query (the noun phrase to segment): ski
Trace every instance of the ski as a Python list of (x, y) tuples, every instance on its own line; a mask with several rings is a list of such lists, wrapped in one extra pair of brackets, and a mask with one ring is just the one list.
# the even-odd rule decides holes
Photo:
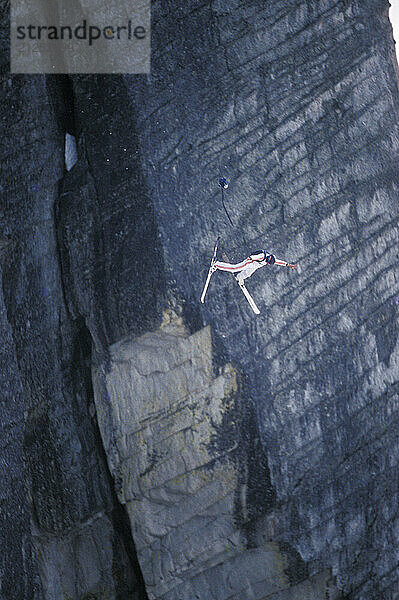
[[(235, 275), (233, 274), (234, 278), (238, 284), (249, 304), (251, 308), (255, 314), (260, 314), (260, 312), (256, 304), (243, 282), (241, 284)], [(226, 254), (224, 253), (223, 252), (222, 257), (225, 262), (230, 262)]]
[(217, 254), (220, 237), (218, 237), (215, 245), (213, 254), (207, 277), (201, 297), (201, 303), (204, 303), (206, 294), (208, 289), (211, 277), (213, 273), (217, 269), (213, 266), (217, 259)]
[(241, 283), (237, 280), (236, 280), (239, 286), (247, 300), (250, 306), (255, 314), (260, 314), (260, 311), (257, 306), (255, 302), (247, 289), (244, 284), (245, 283)]

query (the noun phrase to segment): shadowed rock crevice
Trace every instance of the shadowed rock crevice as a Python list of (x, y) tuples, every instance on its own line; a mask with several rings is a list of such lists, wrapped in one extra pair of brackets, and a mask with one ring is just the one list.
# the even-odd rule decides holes
[[(166, 291), (166, 279), (163, 252), (153, 206), (142, 171), (140, 148), (135, 131), (135, 114), (124, 87), (119, 80), (111, 77), (81, 77), (73, 77), (74, 98), (80, 109), (76, 111), (79, 163), (63, 178), (56, 210), (57, 235), (60, 251), (62, 275), (67, 296), (67, 305), (72, 315), (85, 317), (98, 351), (103, 350), (114, 341), (130, 333), (138, 334), (159, 324)], [(119, 119), (126, 120), (130, 125), (121, 132)]]
[[(112, 340), (128, 333), (135, 334), (156, 324), (164, 290), (163, 258), (151, 204), (145, 194), (144, 182), (140, 178), (139, 154), (136, 147), (134, 169), (131, 163), (131, 153), (134, 142), (134, 126), (130, 129), (124, 150), (129, 150), (128, 172), (113, 180), (114, 190), (106, 171), (107, 164), (101, 168), (98, 155), (93, 156), (101, 147), (105, 164), (108, 157), (115, 158), (115, 143), (119, 149), (124, 140), (115, 136), (110, 147), (92, 142), (93, 131), (85, 125), (95, 116), (85, 114), (85, 104), (81, 102), (75, 131), (78, 140), (79, 162), (62, 180), (55, 215), (62, 285), (68, 312), (78, 329), (76, 346), (77, 352), (73, 359), (76, 368), (74, 385), (75, 393), (88, 401), (95, 441), (111, 494), (113, 509), (108, 513), (114, 530), (112, 568), (117, 597), (123, 599), (131, 594), (138, 598), (145, 597), (145, 590), (126, 513), (116, 496), (114, 483), (108, 471), (109, 456), (105, 454), (99, 433), (92, 396), (90, 369), (93, 363), (107, 364), (107, 349)], [(110, 91), (107, 84), (104, 92), (99, 80), (98, 101), (104, 112), (104, 117), (117, 108), (102, 107), (104, 98)], [(74, 79), (74, 89), (82, 93), (88, 80), (83, 77)], [(122, 218), (123, 224), (119, 230), (109, 229), (111, 222)], [(87, 111), (93, 111), (91, 92), (87, 101)], [(81, 423), (81, 431), (83, 444), (87, 424)], [(123, 94), (119, 92), (117, 106), (120, 111)], [(114, 84), (112, 79), (103, 78), (104, 83)], [(112, 135), (111, 123), (105, 134)], [(90, 353), (92, 341), (94, 345), (94, 354)], [(113, 103), (117, 96), (110, 94)], [(130, 108), (125, 104), (126, 116)], [(109, 293), (104, 293), (109, 285)]]
[(257, 519), (269, 513), (276, 506), (276, 493), (271, 482), (266, 452), (262, 445), (256, 419), (256, 410), (254, 404), (249, 395), (245, 376), (238, 376), (238, 391), (233, 397), (226, 400), (220, 423), (212, 422), (213, 431), (210, 442), (209, 451), (221, 460), (228, 460), (233, 462), (237, 470), (237, 487), (235, 497), (234, 519), (236, 526), (242, 530), (246, 538), (248, 549), (256, 545), (255, 538), (255, 532), (257, 525)]
[(77, 137), (78, 134), (76, 125), (75, 104), (72, 78), (68, 75), (46, 75), (46, 85), (50, 102), (52, 103), (54, 112), (60, 124), (61, 129), (73, 136)]
[[(108, 467), (107, 460), (98, 426), (94, 398), (91, 375), (92, 371), (92, 352), (93, 342), (89, 331), (85, 325), (83, 319), (78, 319), (76, 323), (75, 350), (72, 362), (73, 366), (75, 399), (87, 403), (87, 414), (90, 418), (90, 422), (79, 422), (82, 435), (82, 444), (87, 437), (88, 429), (92, 428), (94, 440), (107, 480), (111, 495), (112, 502), (109, 512), (109, 516), (114, 532), (112, 542), (113, 554), (111, 567), (113, 580), (115, 584), (115, 600), (147, 600), (143, 578), (139, 566), (135, 547), (131, 532), (129, 520), (125, 507), (119, 502), (114, 487), (114, 482)], [(89, 485), (91, 474), (87, 473), (87, 480)]]
[[(278, 507), (276, 491), (272, 486), (266, 451), (261, 442), (260, 433), (257, 427), (255, 406), (249, 397), (245, 384), (246, 378), (242, 377), (238, 379), (238, 391), (233, 398), (228, 399), (220, 423), (212, 422), (214, 431), (209, 447), (210, 453), (219, 457), (219, 461), (232, 461), (237, 471), (237, 484), (234, 505), (234, 523), (242, 533), (248, 549), (254, 549), (272, 542), (281, 554), (281, 559), (284, 563), (284, 571), (291, 585), (295, 585), (307, 579), (309, 575), (308, 567), (294, 547), (281, 539), (277, 542), (277, 528), (274, 522), (278, 514)], [(271, 443), (264, 440), (266, 447)]]

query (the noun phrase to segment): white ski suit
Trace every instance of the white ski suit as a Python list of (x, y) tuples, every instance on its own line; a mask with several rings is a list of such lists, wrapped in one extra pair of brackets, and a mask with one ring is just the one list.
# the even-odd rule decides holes
[[(263, 252), (252, 254), (247, 258), (241, 262), (236, 264), (221, 261), (217, 261), (214, 263), (214, 267), (219, 270), (226, 271), (232, 273), (238, 273), (237, 278), (238, 282), (242, 284), (245, 279), (250, 277), (256, 270), (269, 264), (268, 260), (272, 255)], [(287, 266), (290, 264), (285, 261), (279, 259), (275, 259), (274, 264), (281, 266)]]

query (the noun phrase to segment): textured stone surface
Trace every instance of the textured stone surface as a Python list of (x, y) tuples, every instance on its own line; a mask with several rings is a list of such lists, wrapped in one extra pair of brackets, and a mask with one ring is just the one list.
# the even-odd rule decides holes
[[(32, 540), (30, 534), (29, 522), (32, 509), (32, 504), (27, 493), (27, 483), (24, 477), (24, 458), (22, 453), (25, 398), (12, 337), (12, 331), (7, 319), (3, 296), (0, 295), (0, 318), (2, 335), (0, 380), (1, 384), (1, 403), (0, 407), (1, 431), (1, 466), (0, 470), (1, 486), (0, 537), (1, 548), (7, 548), (7, 553), (3, 554), (1, 565), (1, 589), (4, 598), (34, 598), (35, 583), (37, 586), (37, 567), (31, 568)], [(30, 577), (26, 577), (27, 569)]]
[[(0, 256), (2, 356), (1, 364), (2, 498), (0, 513), (2, 528), (1, 597), (8, 600), (38, 598), (52, 600), (83, 598), (87, 593), (102, 594), (107, 598), (145, 598), (139, 577), (132, 539), (126, 526), (124, 513), (115, 496), (96, 422), (90, 375), (91, 357), (90, 335), (81, 317), (72, 319), (66, 307), (60, 271), (54, 219), (54, 204), (58, 194), (58, 183), (64, 173), (64, 124), (55, 108), (52, 84), (41, 77), (5, 77), (1, 81), (4, 134), (1, 149), (0, 238), (4, 241)], [(71, 555), (84, 553), (84, 569), (81, 558), (71, 565)], [(14, 140), (14, 145), (4, 143), (5, 138)], [(101, 520), (101, 527), (89, 523)], [(69, 575), (61, 572), (68, 565)]]
[[(397, 448), (398, 356), (398, 90), (387, 0), (282, 0), (200, 4), (162, 0), (153, 2), (153, 71), (149, 77), (9, 77), (6, 52), (1, 57), (2, 118), (0, 216), (2, 362), (0, 366), (2, 450), (1, 593), (7, 600), (60, 598), (65, 589), (74, 600), (91, 593), (116, 598), (144, 597), (132, 541), (136, 534), (149, 591), (166, 589), (184, 600), (195, 597), (274, 594), (276, 598), (335, 596), (334, 579), (349, 600), (394, 600), (399, 584), (397, 545), (399, 452)], [(219, 418), (190, 443), (192, 460), (214, 459), (212, 485), (229, 486), (231, 497), (215, 515), (219, 522), (208, 542), (224, 553), (228, 536), (236, 542), (237, 556), (206, 567), (199, 524), (188, 550), (178, 532), (168, 534), (166, 508), (155, 514), (163, 472), (140, 445), (147, 487), (138, 487), (138, 436), (121, 446), (124, 433), (133, 432), (146, 401), (163, 402), (193, 384), (191, 402), (197, 402), (195, 380), (173, 380), (165, 397), (156, 385), (164, 378), (156, 374), (151, 388), (138, 375), (129, 379), (117, 354), (135, 348), (137, 366), (147, 353), (141, 341), (159, 329), (166, 300), (181, 313), (189, 331), (202, 338), (204, 325), (212, 326), (214, 369), (232, 363), (242, 383), (231, 401), (224, 405), (217, 387), (228, 375), (213, 373), (205, 384)], [(219, 232), (232, 261), (261, 246), (301, 265), (296, 273), (273, 268), (258, 271), (247, 284), (263, 312), (255, 319), (231, 278), (216, 272), (204, 308), (198, 302), (214, 240)], [(266, 580), (281, 559), (284, 590), (251, 588), (245, 582), (256, 580), (259, 561), (268, 565)], [(190, 481), (177, 459), (167, 466), (179, 475), (184, 499), (174, 517), (182, 524), (197, 494), (187, 492)], [(150, 546), (154, 526), (172, 557), (170, 574), (158, 555), (143, 555)], [(228, 206), (236, 227), (232, 230), (223, 213), (216, 183), (220, 174), (229, 177)], [(66, 131), (77, 139), (77, 164), (66, 174), (64, 165)], [(126, 398), (106, 403), (116, 371), (128, 385)], [(140, 528), (131, 534), (112, 485)], [(99, 434), (92, 393), (91, 362), (95, 371), (102, 441)], [(171, 423), (167, 411), (158, 426), (184, 428), (184, 419)], [(0, 32), (0, 48), (6, 49), (8, 27)], [(186, 575), (176, 586), (179, 569)], [(176, 457), (179, 434), (171, 452)], [(196, 557), (189, 567), (186, 555)]]
[(237, 467), (238, 439), (230, 439), (231, 446), (219, 447), (214, 445), (220, 428), (237, 430), (231, 408), (239, 391), (235, 372), (228, 364), (214, 377), (212, 365), (212, 344), (209, 326), (190, 336), (180, 320), (169, 314), (160, 329), (133, 340), (128, 338), (113, 345), (110, 351), (110, 362), (106, 375), (101, 368), (94, 371), (93, 379), (99, 423), (121, 502), (126, 504), (148, 595), (152, 599), (178, 600), (188, 598), (243, 599), (260, 600), (267, 597), (288, 600), (301, 590), (317, 600), (324, 598), (329, 576), (324, 574), (318, 581), (290, 591), (290, 565), (286, 554), (276, 542), (264, 541), (250, 548), (236, 518), (237, 490), (245, 497), (245, 486), (239, 480), (241, 473)]
[[(166, 263), (187, 303), (187, 315), (195, 314), (209, 254), (217, 232), (222, 234), (231, 260), (241, 259), (248, 252), (241, 241), (241, 231), (252, 247), (264, 246), (283, 258), (300, 261), (299, 272), (259, 271), (248, 284), (263, 313), (256, 320), (228, 277), (216, 273), (202, 318), (213, 326), (220, 344), (220, 359), (231, 360), (247, 378), (247, 392), (255, 407), (254, 437), (258, 431), (267, 456), (277, 505), (275, 538), (291, 542), (308, 564), (311, 573), (331, 565), (343, 590), (352, 598), (395, 597), (399, 569), (396, 550), (398, 457), (396, 451), (398, 363), (398, 171), (398, 89), (393, 64), (393, 47), (386, 2), (289, 2), (225, 5), (216, 2), (196, 8), (190, 4), (173, 11), (164, 3), (155, 6), (152, 77), (146, 81), (126, 80), (138, 111), (138, 127), (143, 166), (154, 200), (165, 250)], [(237, 230), (233, 233), (223, 215), (215, 183), (220, 173), (230, 177), (229, 206)], [(247, 499), (254, 517), (247, 528), (257, 532), (261, 527), (259, 512), (269, 504), (258, 496)], [(262, 479), (255, 463), (246, 477)]]

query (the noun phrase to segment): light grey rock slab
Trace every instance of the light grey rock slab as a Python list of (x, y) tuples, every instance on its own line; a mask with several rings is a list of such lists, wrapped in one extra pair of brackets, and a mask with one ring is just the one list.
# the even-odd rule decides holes
[(238, 392), (237, 376), (233, 368), (228, 364), (215, 375), (212, 368), (212, 340), (209, 326), (190, 335), (179, 318), (172, 314), (159, 329), (136, 338), (127, 338), (111, 346), (108, 370), (93, 366), (93, 378), (98, 419), (105, 447), (109, 449), (110, 467), (118, 487), (119, 500), (126, 505), (148, 596), (153, 599), (185, 599), (205, 596), (222, 600), (232, 597), (258, 598), (289, 586), (286, 559), (275, 542), (247, 550), (245, 539), (236, 523), (236, 509), (239, 472), (234, 456), (239, 441), (234, 436), (224, 451), (214, 449), (213, 440), (227, 413), (232, 407)]

